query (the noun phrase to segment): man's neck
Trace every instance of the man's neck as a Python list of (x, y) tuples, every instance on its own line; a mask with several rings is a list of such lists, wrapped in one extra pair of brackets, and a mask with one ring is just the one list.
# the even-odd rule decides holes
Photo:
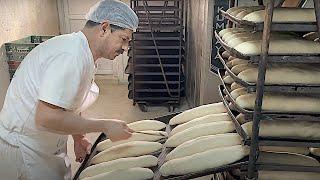
[(93, 36), (91, 35), (95, 32), (92, 32), (95, 30), (88, 29), (84, 29), (80, 31), (86, 36), (86, 37), (88, 41), (89, 47), (91, 51), (93, 56), (94, 62), (96, 62), (99, 57), (100, 57), (98, 52), (97, 51), (95, 45), (94, 47), (94, 42), (95, 40)]

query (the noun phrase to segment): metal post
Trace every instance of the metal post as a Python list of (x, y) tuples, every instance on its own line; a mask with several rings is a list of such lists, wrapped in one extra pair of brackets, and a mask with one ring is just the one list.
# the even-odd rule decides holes
[(256, 95), (256, 99), (255, 104), (253, 117), (252, 134), (250, 148), (249, 161), (247, 179), (256, 179), (256, 168), (255, 166), (259, 151), (258, 152), (259, 129), (259, 125), (261, 117), (262, 103), (263, 99), (264, 87), (265, 77), (269, 47), (270, 39), (270, 33), (273, 14), (274, 2), (274, 0), (269, 0), (266, 7), (265, 12), (265, 17), (263, 34), (261, 48), (261, 58), (259, 64), (258, 75)]
[(320, 1), (318, 0), (314, 0), (315, 16), (316, 14), (317, 28), (318, 38), (320, 38)]
[[(230, 0), (229, 3), (229, 8), (231, 8), (235, 6), (235, 0)], [(230, 28), (233, 26), (233, 23), (229, 20), (227, 24), (227, 27)]]

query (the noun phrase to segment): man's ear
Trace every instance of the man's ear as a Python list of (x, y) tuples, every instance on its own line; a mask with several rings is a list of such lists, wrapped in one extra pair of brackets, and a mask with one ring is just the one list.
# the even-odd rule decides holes
[(100, 28), (101, 26), (101, 31), (102, 35), (109, 35), (111, 32), (111, 28), (109, 23), (105, 21), (106, 22), (102, 22)]

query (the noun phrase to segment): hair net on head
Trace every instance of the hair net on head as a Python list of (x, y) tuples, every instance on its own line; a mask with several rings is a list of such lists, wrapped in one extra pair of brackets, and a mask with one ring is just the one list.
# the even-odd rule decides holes
[(86, 15), (86, 20), (89, 20), (94, 22), (101, 23), (104, 21), (106, 21), (111, 24), (121, 27), (133, 30), (134, 31), (137, 29), (139, 21), (137, 16), (133, 10), (126, 4), (118, 0), (101, 0), (93, 6), (91, 7), (89, 11)]

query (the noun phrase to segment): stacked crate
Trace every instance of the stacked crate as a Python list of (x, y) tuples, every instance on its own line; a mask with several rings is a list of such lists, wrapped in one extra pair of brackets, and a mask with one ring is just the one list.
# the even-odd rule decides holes
[(184, 78), (182, 70), (182, 64), (184, 60), (184, 48), (183, 5), (184, 5), (182, 0), (171, 0), (167, 1), (159, 0), (131, 0), (131, 7), (137, 14), (139, 18), (139, 26), (137, 30), (133, 35), (133, 39), (129, 53), (129, 59), (126, 71), (129, 75), (128, 79), (129, 83), (128, 89), (129, 91), (128, 97), (133, 100), (134, 106), (137, 102), (142, 111), (147, 111), (147, 105), (155, 105), (164, 104), (168, 105), (170, 111), (173, 111), (174, 107), (180, 104), (180, 100), (184, 93)]
[(12, 79), (15, 72), (18, 68), (20, 64), (30, 51), (38, 45), (43, 42), (53, 37), (54, 36), (30, 36), (25, 38), (14, 41), (7, 43), (5, 43), (6, 55), (7, 55), (9, 68), (10, 80)]

